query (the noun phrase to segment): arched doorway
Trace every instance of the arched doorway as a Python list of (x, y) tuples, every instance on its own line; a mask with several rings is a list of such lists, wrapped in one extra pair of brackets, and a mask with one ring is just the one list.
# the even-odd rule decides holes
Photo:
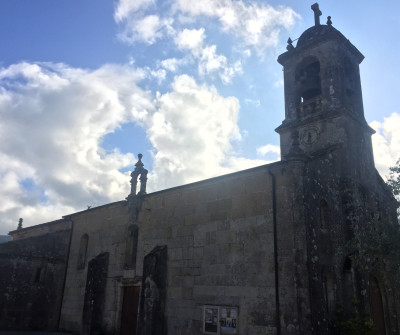
[(372, 317), (376, 331), (376, 335), (386, 335), (386, 331), (384, 317), (384, 313), (382, 297), (380, 288), (377, 279), (374, 277), (370, 277), (369, 294), (370, 292), (370, 305)]

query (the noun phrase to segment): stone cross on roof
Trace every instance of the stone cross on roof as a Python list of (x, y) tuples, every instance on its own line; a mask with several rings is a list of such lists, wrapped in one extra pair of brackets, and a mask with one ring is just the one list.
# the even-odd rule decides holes
[(311, 8), (314, 12), (314, 14), (315, 26), (316, 26), (320, 25), (320, 17), (322, 14), (322, 12), (320, 11), (318, 3), (316, 3), (312, 5)]

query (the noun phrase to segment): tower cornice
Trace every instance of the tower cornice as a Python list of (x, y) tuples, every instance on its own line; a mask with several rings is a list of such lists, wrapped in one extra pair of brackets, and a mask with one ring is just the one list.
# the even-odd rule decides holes
[(296, 58), (304, 52), (320, 45), (327, 42), (332, 41), (336, 41), (337, 43), (342, 45), (353, 54), (359, 65), (363, 60), (364, 56), (342, 33), (333, 27), (329, 25), (319, 25), (311, 27), (304, 32), (303, 33), (298, 40), (296, 47), (290, 49), (284, 53), (280, 55), (277, 60), (280, 64), (284, 66), (294, 58)]

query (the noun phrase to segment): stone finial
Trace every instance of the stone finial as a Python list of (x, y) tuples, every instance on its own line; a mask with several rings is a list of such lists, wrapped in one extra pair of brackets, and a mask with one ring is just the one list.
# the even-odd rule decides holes
[(327, 19), (327, 25), (330, 26), (332, 25), (331, 16), (328, 16)]
[(141, 160), (143, 156), (140, 152), (138, 155), (138, 161), (135, 165), (136, 168), (143, 168), (144, 165)]
[[(143, 156), (140, 152), (138, 155), (138, 161), (135, 165), (135, 169), (131, 174), (131, 192), (127, 198), (130, 212), (129, 217), (130, 222), (133, 223), (137, 220), (139, 212), (141, 208), (143, 197), (146, 193), (146, 189), (147, 179), (148, 170), (144, 168), (144, 165), (141, 160)], [(140, 189), (138, 193), (136, 193), (137, 187), (138, 177), (140, 181)]]
[(314, 12), (314, 14), (315, 26), (319, 26), (320, 24), (320, 17), (322, 14), (322, 13), (319, 8), (319, 4), (318, 3), (314, 3), (311, 7), (311, 8)]
[(144, 169), (144, 165), (141, 160), (143, 156), (140, 152), (138, 155), (138, 161), (135, 165), (135, 169), (134, 170), (131, 174), (131, 192), (130, 196), (135, 196), (136, 194), (137, 182), (137, 180), (140, 175), (140, 183), (141, 183), (139, 192), (137, 195), (142, 195), (146, 194), (146, 190), (147, 178), (148, 170)]
[(17, 229), (19, 230), (23, 228), (22, 222), (23, 224), (23, 218), (20, 218), (19, 220)]
[(288, 51), (293, 50), (294, 48), (293, 44), (292, 44), (293, 42), (290, 37), (289, 37), (287, 41), (288, 44), (286, 48)]

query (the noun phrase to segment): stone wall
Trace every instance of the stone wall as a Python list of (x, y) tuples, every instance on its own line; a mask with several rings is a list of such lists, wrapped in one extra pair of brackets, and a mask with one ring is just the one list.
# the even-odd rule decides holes
[[(91, 329), (100, 329), (105, 334), (120, 334), (124, 288), (141, 287), (138, 325), (139, 335), (153, 334), (156, 328), (159, 333), (196, 335), (204, 333), (204, 317), (206, 309), (234, 310), (237, 334), (276, 334), (278, 330), (282, 334), (310, 334), (313, 329), (322, 334), (330, 334), (336, 304), (344, 302), (343, 261), (337, 250), (348, 239), (346, 228), (348, 217), (357, 214), (356, 222), (361, 223), (374, 212), (376, 201), (383, 204), (389, 201), (380, 179), (351, 179), (352, 174), (338, 177), (340, 150), (323, 158), (313, 159), (292, 159), (146, 195), (136, 199), (140, 206), (138, 214), (123, 201), (80, 212), (69, 217), (73, 222), (73, 231), (60, 328), (82, 334), (90, 333)], [(158, 328), (150, 321), (157, 319)], [(162, 250), (162, 257), (157, 255), (157, 250)], [(92, 278), (90, 273), (102, 274)], [(97, 306), (89, 306), (92, 299)], [(139, 305), (139, 299), (131, 302)]]
[(67, 220), (61, 219), (59, 220), (53, 221), (33, 226), (28, 227), (21, 229), (19, 229), (9, 232), (9, 235), (11, 235), (13, 240), (17, 240), (52, 233), (57, 231), (69, 229), (70, 227), (70, 222)]
[[(66, 281), (60, 324), (60, 329), (81, 333), (90, 332), (90, 328), (94, 326), (88, 318), (96, 320), (97, 314), (101, 315), (101, 325), (96, 323), (95, 327), (101, 328), (103, 334), (115, 334), (119, 326), (120, 311), (122, 302), (121, 297), (122, 288), (121, 279), (126, 271), (124, 270), (126, 241), (129, 215), (126, 201), (122, 201), (76, 213), (69, 217), (73, 222), (73, 234), (71, 242), (71, 249), (68, 267), (68, 273)], [(88, 272), (88, 264), (93, 260), (108, 253), (108, 264), (104, 274), (107, 279), (100, 286), (104, 285), (105, 294), (101, 301), (101, 306), (97, 306), (94, 312), (84, 312), (85, 296), (92, 295), (91, 285), (87, 284)], [(83, 236), (87, 236), (87, 247), (85, 251), (81, 244)], [(83, 257), (83, 266), (80, 265)], [(98, 293), (103, 296), (103, 291)], [(86, 329), (81, 329), (84, 324)]]
[(168, 334), (203, 334), (203, 310), (205, 306), (227, 306), (236, 307), (238, 311), (237, 334), (273, 334), (276, 330), (276, 309), (274, 242), (273, 191), (271, 169), (276, 176), (276, 195), (279, 199), (277, 219), (280, 231), (278, 238), (281, 243), (279, 249), (280, 293), (282, 297), (281, 304), (286, 307), (288, 324), (296, 319), (297, 312), (294, 285), (294, 271), (293, 206), (296, 199), (296, 182), (293, 178), (293, 173), (285, 173), (283, 164), (273, 164), (189, 185), (147, 195), (144, 199), (138, 221), (139, 227), (139, 238), (137, 268), (137, 273), (141, 275), (144, 257), (157, 246), (167, 246), (168, 258), (167, 303), (166, 307), (168, 330)]
[[(145, 257), (158, 247), (166, 247), (167, 259), (166, 267), (165, 302), (159, 302), (165, 309), (168, 334), (203, 334), (205, 306), (228, 307), (236, 310), (238, 314), (236, 320), (238, 334), (255, 334), (276, 333), (278, 316), (283, 319), (284, 329), (293, 329), (300, 324), (297, 303), (301, 303), (307, 315), (307, 279), (298, 280), (298, 287), (295, 291), (296, 276), (304, 274), (304, 260), (293, 252), (296, 245), (299, 250), (303, 247), (304, 227), (298, 220), (302, 220), (302, 204), (300, 200), (301, 180), (298, 176), (302, 171), (294, 163), (291, 167), (283, 163), (276, 163), (163, 191), (152, 193), (143, 197), (138, 217), (130, 215), (128, 203), (124, 201), (92, 209), (72, 215), (73, 231), (60, 328), (74, 332), (91, 331), (87, 325), (83, 331), (84, 306), (88, 276), (87, 270), (89, 262), (105, 252), (109, 254), (105, 299), (101, 309), (104, 334), (119, 334), (124, 285), (141, 285)], [(82, 261), (82, 241), (88, 240), (83, 268), (79, 266)], [(281, 301), (276, 299), (278, 279)], [(276, 227), (276, 251), (274, 243), (274, 224)], [(152, 329), (140, 323), (138, 329)], [(300, 266), (294, 266), (295, 257), (299, 259)], [(149, 278), (157, 285), (157, 279)], [(278, 315), (279, 305), (283, 312)], [(142, 297), (148, 296), (142, 290)], [(296, 298), (304, 295), (304, 300)], [(137, 260), (130, 259), (133, 254)]]
[(5, 243), (0, 245), (0, 330), (56, 330), (58, 326), (63, 290), (70, 235), (70, 229), (65, 229), (57, 232)]

